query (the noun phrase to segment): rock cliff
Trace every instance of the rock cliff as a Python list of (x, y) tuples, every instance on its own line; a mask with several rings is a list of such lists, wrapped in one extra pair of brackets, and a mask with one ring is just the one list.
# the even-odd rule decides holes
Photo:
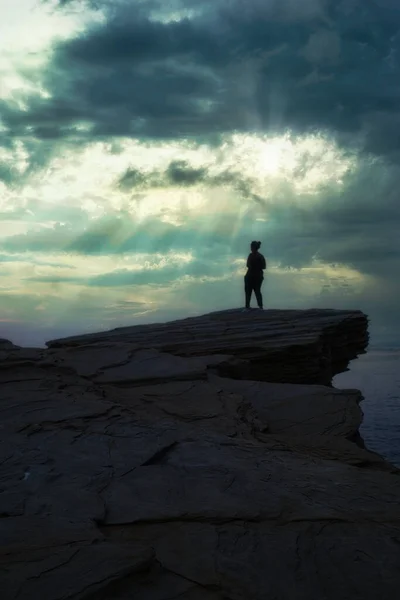
[(4, 600), (131, 600), (250, 600), (371, 599), (396, 597), (400, 581), (400, 480), (396, 469), (355, 442), (362, 417), (358, 390), (338, 390), (330, 386), (332, 376), (367, 347), (367, 318), (358, 311), (303, 311), (226, 311), (164, 324), (139, 326), (48, 342), (48, 349), (20, 348), (0, 339), (0, 587)]

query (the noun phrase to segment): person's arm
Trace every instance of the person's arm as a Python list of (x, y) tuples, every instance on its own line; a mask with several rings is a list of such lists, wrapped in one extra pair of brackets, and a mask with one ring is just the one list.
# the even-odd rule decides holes
[(262, 265), (262, 269), (265, 270), (266, 268), (266, 261), (264, 256), (262, 255), (261, 254), (262, 259), (261, 263)]
[(249, 268), (250, 268), (250, 260), (251, 254), (249, 254), (247, 260), (246, 267)]

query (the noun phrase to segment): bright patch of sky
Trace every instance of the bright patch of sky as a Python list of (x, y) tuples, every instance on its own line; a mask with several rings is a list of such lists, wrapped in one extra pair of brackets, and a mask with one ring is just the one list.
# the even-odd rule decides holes
[[(229, 187), (229, 181), (218, 187), (219, 201), (217, 205), (210, 190), (211, 182), (226, 173), (248, 180), (251, 184), (250, 193), (263, 199), (265, 205), (279, 201), (279, 191), (289, 185), (293, 196), (298, 202), (317, 202), (316, 194), (331, 184), (341, 186), (344, 175), (357, 166), (356, 158), (348, 156), (330, 141), (319, 135), (293, 139), (288, 135), (276, 137), (237, 134), (227, 137), (218, 150), (206, 145), (195, 146), (186, 142), (152, 143), (129, 139), (119, 141), (119, 153), (112, 153), (110, 143), (99, 142), (90, 144), (82, 148), (63, 148), (44, 170), (32, 175), (23, 188), (3, 196), (1, 208), (3, 212), (12, 212), (34, 203), (35, 209), (31, 216), (40, 220), (41, 210), (53, 210), (57, 222), (57, 206), (79, 206), (87, 212), (89, 218), (97, 218), (112, 211), (124, 210), (140, 221), (149, 216), (157, 216), (177, 221), (180, 214), (189, 210), (193, 217), (213, 211), (237, 211), (241, 200), (241, 191)], [(164, 183), (164, 188), (157, 186), (152, 188), (151, 179), (140, 200), (134, 201), (118, 189), (116, 182), (131, 167), (150, 177), (153, 172), (163, 173), (172, 161), (183, 161), (192, 169), (208, 169), (208, 186), (203, 181), (187, 190)], [(28, 155), (21, 140), (12, 150), (2, 150), (2, 160), (23, 175), (28, 166)]]
[(14, 0), (2, 3), (0, 7), (0, 99), (13, 99), (22, 111), (26, 107), (23, 100), (24, 94), (34, 92), (43, 97), (47, 96), (47, 91), (42, 87), (40, 73), (45, 66), (51, 52), (51, 46), (56, 40), (67, 39), (81, 31), (92, 21), (101, 19), (101, 13), (86, 11), (81, 11), (65, 13), (55, 10), (51, 3), (45, 5), (35, 0)]

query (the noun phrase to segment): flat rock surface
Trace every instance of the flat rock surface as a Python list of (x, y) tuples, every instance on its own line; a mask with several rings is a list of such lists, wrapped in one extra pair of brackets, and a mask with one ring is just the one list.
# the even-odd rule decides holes
[[(332, 311), (276, 311), (252, 314), (231, 311), (171, 324), (130, 328), (51, 343), (49, 349), (20, 348), (1, 340), (0, 357), (0, 587), (4, 600), (129, 600), (197, 600), (332, 599), (371, 600), (397, 597), (400, 583), (400, 479), (397, 470), (375, 454), (355, 443), (362, 418), (359, 392), (317, 384), (318, 349), (326, 353), (320, 370), (331, 372), (365, 349), (366, 319), (360, 312)], [(308, 383), (298, 383), (298, 376), (288, 383), (289, 374), (303, 368), (307, 355), (312, 363)], [(274, 382), (245, 378), (263, 368), (276, 369)], [(244, 317), (250, 330), (245, 347)], [(253, 332), (259, 332), (257, 344), (251, 349)], [(203, 351), (208, 337), (211, 352)], [(280, 340), (278, 323), (284, 324)]]
[(80, 347), (124, 343), (138, 349), (156, 349), (161, 352), (184, 357), (219, 355), (229, 355), (247, 362), (247, 369), (234, 364), (232, 368), (226, 365), (223, 374), (231, 377), (269, 381), (297, 383), (329, 383), (334, 374), (343, 370), (349, 361), (364, 350), (368, 342), (367, 318), (361, 311), (328, 310), (315, 309), (311, 310), (254, 310), (247, 312), (240, 310), (229, 310), (162, 324), (143, 325), (116, 329), (111, 331), (72, 337), (48, 342), (50, 348)]

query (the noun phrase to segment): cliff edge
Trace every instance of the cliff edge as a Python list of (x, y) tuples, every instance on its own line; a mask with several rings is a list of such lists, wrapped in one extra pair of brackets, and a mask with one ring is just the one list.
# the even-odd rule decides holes
[(0, 408), (1, 412), (0, 473), (0, 584), (4, 600), (93, 600), (172, 600), (319, 599), (370, 599), (396, 597), (400, 581), (400, 481), (397, 470), (379, 456), (355, 444), (362, 417), (358, 390), (338, 390), (330, 386), (333, 375), (346, 368), (349, 361), (365, 350), (368, 342), (367, 319), (361, 312), (328, 310), (244, 312), (233, 310), (162, 324), (138, 326), (48, 342), (48, 349), (20, 348), (0, 340)]

